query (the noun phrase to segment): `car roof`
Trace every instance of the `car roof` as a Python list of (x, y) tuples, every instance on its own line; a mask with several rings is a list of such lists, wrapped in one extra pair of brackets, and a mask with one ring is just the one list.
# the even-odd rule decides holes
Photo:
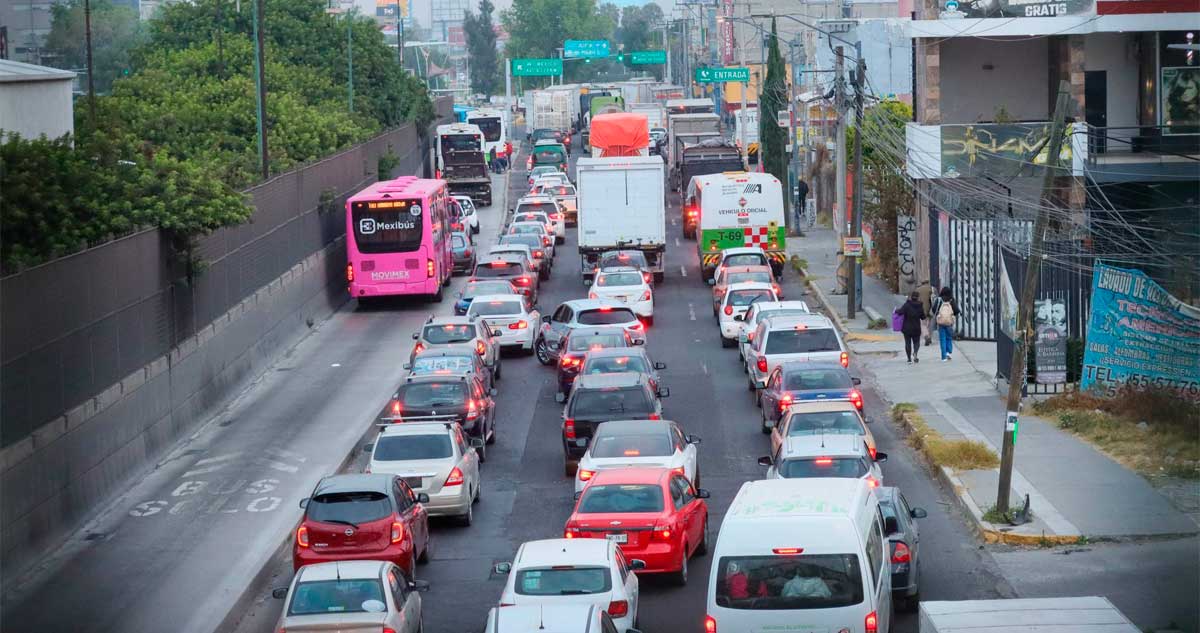
[(556, 145), (560, 145), (562, 144), (550, 139), (539, 139), (534, 145), (537, 146), (545, 144)]
[[(522, 196), (517, 203), (519, 205), (523, 203), (553, 203), (554, 199), (553, 196), (538, 194)], [(545, 213), (541, 211), (530, 211), (530, 213)]]
[(381, 576), (382, 568), (388, 564), (387, 562), (370, 560), (358, 560), (354, 561), (342, 561), (318, 563), (304, 566), (298, 572), (298, 582), (310, 582), (343, 579), (341, 580), (358, 579), (377, 579)]
[(380, 433), (381, 436), (420, 435), (439, 434), (445, 434), (450, 432), (452, 425), (456, 425), (456, 422), (405, 422), (401, 423), (382, 425)]
[(641, 271), (635, 267), (622, 265), (620, 266), (613, 266), (602, 268), (600, 271), (601, 274), (616, 273), (624, 273), (629, 272), (638, 273)]
[(491, 608), (490, 617), (494, 625), (484, 633), (524, 633), (532, 631), (543, 631), (547, 633), (564, 633), (588, 630), (596, 616), (597, 605), (584, 603), (569, 603), (563, 604), (547, 603), (532, 605), (515, 605)]
[[(517, 221), (510, 224), (510, 227), (526, 225), (535, 226), (545, 229), (545, 223), (538, 221)], [(532, 212), (526, 212), (529, 213), (534, 213)]]
[(807, 328), (833, 328), (833, 322), (823, 315), (813, 313), (805, 315), (786, 315), (770, 317), (766, 320), (769, 329), (792, 329), (798, 326), (804, 326)]
[(578, 393), (580, 389), (592, 389), (621, 388), (637, 386), (646, 382), (647, 378), (643, 374), (635, 372), (618, 372), (613, 373), (588, 374), (577, 376), (574, 393)]
[(617, 420), (602, 422), (596, 429), (594, 434), (599, 434), (602, 429), (605, 434), (649, 436), (668, 432), (675, 423), (668, 420)]
[(371, 474), (353, 473), (326, 476), (320, 480), (313, 492), (313, 497), (325, 494), (347, 492), (377, 492), (385, 494), (390, 494), (391, 490), (393, 475), (385, 474)]
[(611, 563), (612, 544), (606, 539), (572, 539), (559, 538), (530, 541), (526, 542), (520, 547), (514, 564), (520, 566), (545, 566), (601, 563), (607, 565)]
[(726, 267), (724, 269), (724, 274), (729, 275), (727, 274), (738, 272), (760, 272), (765, 269), (769, 271), (771, 267), (765, 264), (749, 265), (739, 265)]
[(482, 302), (495, 301), (499, 302), (508, 301), (516, 301), (520, 303), (523, 311), (524, 307), (524, 296), (516, 293), (506, 293), (504, 294), (494, 294), (476, 295), (473, 299), (472, 306), (480, 304)]
[(803, 400), (794, 402), (789, 408), (788, 411), (794, 414), (848, 411), (853, 411), (857, 413), (857, 408), (848, 400)]
[(858, 457), (865, 456), (867, 452), (862, 435), (856, 434), (821, 434), (817, 435), (787, 436), (780, 454), (782, 459), (795, 458), (820, 457)]
[(850, 516), (858, 508), (862, 507), (873, 490), (865, 480), (854, 478), (800, 478), (786, 479), (757, 480), (744, 483), (726, 513), (726, 522), (730, 517), (745, 518), (783, 518), (808, 515), (827, 515)]
[(765, 256), (765, 252), (759, 247), (730, 247), (722, 250), (722, 255), (725, 256), (743, 254), (760, 254)]
[(589, 486), (604, 484), (659, 484), (671, 473), (670, 469), (664, 468), (620, 468), (616, 469), (606, 469), (598, 470), (590, 482)]
[(770, 283), (764, 282), (739, 282), (728, 285), (727, 292), (731, 294), (737, 290), (766, 290), (773, 291), (774, 287)]
[(399, 387), (403, 387), (407, 385), (443, 382), (460, 382), (465, 381), (473, 372), (468, 370), (464, 372), (459, 372), (439, 374), (430, 374), (410, 375), (406, 376), (403, 383)]
[(465, 316), (443, 315), (445, 316), (434, 316), (425, 323), (424, 326), (437, 325), (446, 325), (450, 324), (457, 325), (471, 325), (472, 321)]
[[(490, 247), (488, 255), (495, 253), (500, 254), (508, 252), (522, 252), (527, 251), (531, 253), (533, 249), (527, 244), (515, 243), (508, 243), (504, 244), (497, 244)], [(503, 236), (506, 237), (520, 237), (518, 236)]]
[[(645, 357), (648, 355), (641, 346), (629, 348), (603, 348), (588, 352), (588, 359), (611, 357), (620, 357), (633, 355)], [(621, 326), (609, 326), (615, 329)]]
[(755, 303), (759, 312), (774, 310), (796, 310), (800, 309), (809, 310), (807, 302), (800, 300), (787, 300), (783, 301), (761, 301)]
[(564, 301), (562, 305), (567, 305), (576, 311), (593, 310), (604, 307), (619, 308), (628, 308), (625, 305), (614, 300), (602, 299), (575, 299)]
[(474, 347), (466, 343), (456, 343), (452, 344), (445, 344), (429, 347), (419, 352), (414, 356), (414, 360), (423, 358), (436, 357), (466, 356), (475, 354)]

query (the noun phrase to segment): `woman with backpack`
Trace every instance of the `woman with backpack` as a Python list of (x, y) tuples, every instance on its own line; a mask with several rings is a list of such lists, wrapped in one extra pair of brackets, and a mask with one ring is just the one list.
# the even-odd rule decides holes
[(941, 356), (943, 362), (950, 361), (953, 349), (953, 330), (957, 318), (961, 313), (960, 309), (949, 288), (944, 286), (933, 303), (933, 317), (938, 328)]
[(920, 301), (918, 293), (914, 291), (910, 295), (908, 300), (901, 306), (894, 311), (895, 319), (900, 321), (899, 330), (902, 334), (905, 342), (905, 350), (908, 364), (919, 363), (918, 355), (920, 348), (920, 340), (922, 333), (922, 326), (921, 322), (927, 318), (925, 311)]

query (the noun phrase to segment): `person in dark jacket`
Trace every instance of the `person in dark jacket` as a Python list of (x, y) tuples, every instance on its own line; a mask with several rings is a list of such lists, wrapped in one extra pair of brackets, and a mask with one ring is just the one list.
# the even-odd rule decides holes
[(905, 343), (905, 350), (908, 364), (919, 363), (918, 355), (920, 348), (920, 341), (922, 334), (922, 321), (928, 317), (921, 303), (918, 293), (914, 291), (910, 295), (905, 304), (896, 309), (896, 313), (900, 314), (903, 318), (901, 330)]
[(953, 332), (957, 317), (962, 313), (949, 287), (943, 287), (937, 299), (933, 302), (931, 315), (938, 330), (941, 355), (941, 360), (945, 362), (950, 361), (953, 349)]

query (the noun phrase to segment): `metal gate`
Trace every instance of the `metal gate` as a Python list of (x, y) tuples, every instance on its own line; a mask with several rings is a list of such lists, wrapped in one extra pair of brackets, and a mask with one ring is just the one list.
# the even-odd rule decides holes
[(936, 264), (940, 286), (950, 288), (962, 311), (955, 325), (956, 338), (987, 341), (996, 340), (995, 323), (998, 308), (996, 286), (999, 266), (997, 244), (1026, 244), (1033, 227), (1031, 222), (1007, 219), (960, 219), (938, 211), (934, 224), (936, 228), (935, 251), (938, 258)]

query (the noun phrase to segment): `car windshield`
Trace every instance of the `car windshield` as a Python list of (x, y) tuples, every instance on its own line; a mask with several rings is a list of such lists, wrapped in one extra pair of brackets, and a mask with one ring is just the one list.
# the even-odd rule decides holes
[(424, 328), (422, 338), (430, 344), (451, 344), (471, 341), (475, 336), (475, 326), (471, 324), (445, 324), (441, 325), (429, 325)]
[(748, 272), (731, 272), (725, 276), (725, 283), (729, 284), (745, 282), (754, 282), (769, 283), (772, 281), (770, 273), (765, 271), (750, 271)]
[(728, 295), (727, 304), (736, 307), (745, 307), (756, 301), (764, 300), (769, 301), (775, 300), (770, 290), (763, 289), (732, 290)]
[(625, 347), (625, 338), (621, 333), (611, 332), (613, 333), (589, 334), (573, 336), (569, 338), (567, 350), (576, 352), (593, 349)]
[(374, 612), (382, 613), (388, 611), (379, 579), (340, 579), (298, 583), (294, 590), (287, 614), (296, 616), (326, 614)]
[(595, 358), (588, 358), (582, 372), (588, 374), (630, 372), (643, 373), (649, 373), (645, 359), (639, 356), (606, 356)]
[(451, 457), (452, 451), (450, 438), (446, 433), (432, 435), (414, 435), (380, 436), (377, 440), (373, 459), (377, 461), (398, 461), (440, 459)]
[(523, 271), (521, 264), (516, 262), (502, 261), (494, 261), (484, 264), (480, 264), (476, 266), (474, 276), (481, 278), (494, 278), (512, 276), (521, 274)]
[(474, 371), (475, 356), (473, 352), (467, 352), (462, 355), (452, 356), (437, 356), (419, 357), (413, 362), (410, 372), (414, 375), (420, 375), (436, 373), (462, 374)]
[(860, 604), (865, 599), (858, 556), (851, 554), (822, 554), (824, 555), (724, 557), (719, 559), (715, 597), (716, 605), (725, 608), (747, 610), (783, 610), (826, 609)]
[(584, 567), (561, 566), (553, 568), (526, 569), (518, 570), (514, 583), (515, 592), (522, 595), (547, 596), (572, 595), (583, 595), (609, 592), (612, 588), (611, 570), (605, 567)]
[(640, 252), (634, 253), (615, 253), (603, 255), (600, 259), (600, 268), (623, 266), (643, 267), (647, 264), (644, 255)]
[(450, 382), (424, 382), (405, 384), (400, 389), (400, 401), (404, 407), (423, 408), (435, 406), (453, 406), (465, 404), (468, 388), (467, 382), (460, 380)]
[(605, 434), (601, 433), (592, 443), (592, 457), (598, 458), (649, 457), (659, 457), (670, 456), (674, 454), (674, 447), (670, 438), (666, 433), (644, 434)]
[(491, 282), (470, 282), (464, 288), (462, 296), (465, 298), (474, 298), (475, 296), (487, 294), (507, 294), (514, 291), (513, 285), (506, 281), (495, 281)]
[(824, 434), (849, 434), (860, 435), (864, 434), (864, 429), (857, 413), (849, 411), (830, 411), (828, 412), (813, 412), (793, 414), (787, 432), (787, 436), (800, 436)]
[(642, 275), (637, 272), (620, 272), (616, 273), (611, 273), (601, 274), (597, 276), (596, 283), (596, 287), (623, 286), (638, 286), (642, 285), (644, 281)]
[(637, 320), (632, 310), (625, 308), (606, 308), (581, 311), (578, 315), (577, 320), (580, 325), (619, 325), (633, 322)]
[(625, 513), (662, 512), (664, 505), (662, 489), (658, 485), (632, 484), (610, 485), (590, 486), (584, 491), (577, 511), (582, 514), (601, 513)]
[(604, 416), (618, 414), (633, 416), (643, 416), (653, 412), (653, 406), (648, 400), (644, 391), (640, 388), (623, 389), (580, 390), (576, 394), (572, 409), (572, 417), (593, 416), (597, 415)]
[(745, 254), (737, 254), (726, 257), (723, 263), (724, 267), (747, 265), (767, 265), (768, 262), (762, 254), (754, 253), (749, 253)]
[(783, 309), (779, 310), (764, 310), (758, 313), (753, 321), (756, 323), (766, 318), (782, 316), (792, 316), (808, 314), (810, 313), (808, 311), (796, 309)]
[(839, 351), (840, 347), (836, 335), (831, 328), (818, 328), (816, 329), (802, 329), (774, 330), (770, 332), (765, 349), (765, 354), (788, 354), (835, 351)]
[(465, 248), (467, 245), (466, 239), (463, 235), (457, 234), (452, 234), (451, 239), (452, 247), (457, 248)]
[(824, 477), (847, 478), (857, 478), (861, 477), (869, 472), (869, 467), (863, 457), (837, 457), (835, 458), (810, 458), (786, 459), (777, 468), (779, 475), (784, 478), (815, 478)]
[(525, 223), (515, 223), (510, 226), (509, 232), (512, 234), (543, 234), (545, 231), (544, 225), (540, 223), (523, 222)]
[(381, 519), (391, 514), (391, 506), (386, 494), (374, 491), (357, 491), (355, 492), (341, 492), (318, 495), (310, 499), (306, 507), (306, 515), (309, 520), (330, 523), (347, 523), (356, 525)]
[[(525, 203), (518, 206), (517, 214), (528, 213), (543, 213), (548, 216), (558, 210), (556, 204), (547, 202), (539, 203)], [(538, 221), (544, 221), (544, 218), (538, 218)]]
[(512, 300), (502, 300), (474, 301), (471, 305), (468, 311), (468, 316), (518, 315), (523, 314), (523, 305), (520, 299), (515, 298)]
[(539, 250), (544, 246), (539, 236), (534, 235), (506, 235), (501, 238), (499, 243), (503, 245), (515, 244), (528, 246), (532, 249)]
[(845, 369), (804, 369), (788, 371), (785, 375), (785, 390), (827, 390), (848, 389), (852, 388), (852, 382)]

